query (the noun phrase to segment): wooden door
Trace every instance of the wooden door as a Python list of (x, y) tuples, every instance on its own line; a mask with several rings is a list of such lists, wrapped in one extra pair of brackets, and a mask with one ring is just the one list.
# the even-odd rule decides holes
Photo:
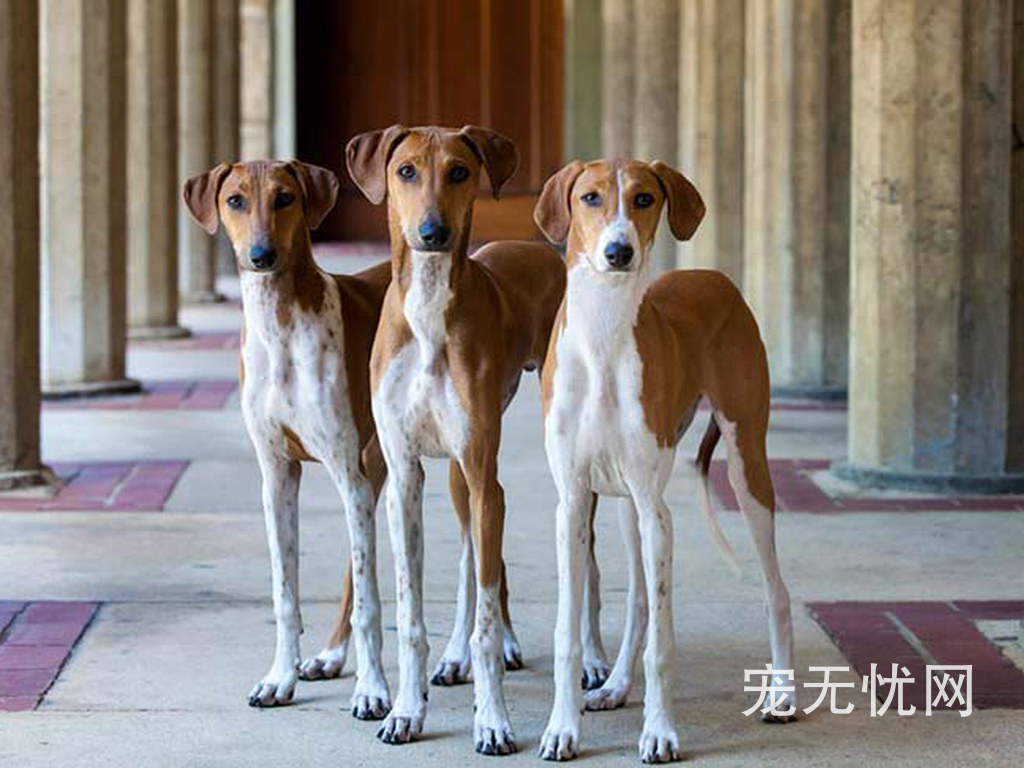
[(299, 158), (336, 170), (342, 183), (337, 206), (318, 232), (319, 239), (383, 239), (387, 237), (385, 206), (371, 207), (348, 177), (343, 158), (344, 144), (357, 133), (394, 124), (461, 126), (470, 123), (494, 128), (514, 140), (520, 152), (520, 167), (496, 201), (482, 191), (474, 215), (474, 240), (540, 237), (532, 221), (532, 207), (545, 179), (560, 166), (562, 158), (562, 73), (563, 39), (562, 0), (305, 0), (297, 4), (297, 121)]

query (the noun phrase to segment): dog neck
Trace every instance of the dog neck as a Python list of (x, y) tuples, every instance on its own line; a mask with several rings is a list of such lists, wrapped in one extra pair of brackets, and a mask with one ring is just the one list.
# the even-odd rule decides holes
[(287, 265), (281, 269), (264, 273), (240, 268), (240, 282), (243, 311), (247, 328), (255, 333), (266, 346), (279, 342), (288, 335), (300, 316), (306, 312), (318, 313), (322, 305), (326, 282), (326, 276), (315, 263), (308, 231), (293, 244)]

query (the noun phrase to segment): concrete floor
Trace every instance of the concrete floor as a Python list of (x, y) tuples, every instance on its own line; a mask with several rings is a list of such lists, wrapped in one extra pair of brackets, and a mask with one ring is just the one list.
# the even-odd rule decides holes
[[(0, 714), (0, 766), (65, 766), (393, 765), (446, 766), (482, 761), (471, 749), (472, 688), (433, 689), (423, 739), (410, 746), (388, 747), (374, 737), (378, 725), (356, 721), (347, 713), (353, 678), (300, 684), (294, 705), (272, 711), (246, 707), (247, 692), (269, 667), (274, 640), (258, 472), (234, 397), (223, 411), (49, 411), (42, 420), (47, 461), (156, 458), (190, 459), (191, 464), (161, 512), (0, 512), (0, 600), (100, 600), (104, 605), (38, 711)], [(971, 716), (870, 717), (870, 704), (853, 672), (841, 679), (858, 683), (845, 697), (857, 707), (847, 716), (818, 711), (793, 725), (770, 727), (741, 714), (753, 701), (743, 690), (743, 671), (767, 662), (767, 633), (753, 551), (738, 514), (722, 513), (722, 526), (744, 564), (739, 580), (720, 559), (697, 511), (693, 472), (680, 460), (667, 501), (676, 512), (676, 616), (679, 647), (676, 704), (686, 758), (711, 766), (770, 762), (783, 765), (1021, 765), (1024, 760), (1024, 711), (978, 710)], [(1021, 599), (1024, 517), (1019, 512), (780, 514), (778, 537), (782, 565), (793, 596), (798, 680), (810, 666), (849, 664), (802, 605), (811, 600)], [(506, 676), (506, 691), (520, 752), (505, 763), (537, 765), (536, 751), (552, 698), (552, 629), (555, 612), (554, 492), (542, 446), (538, 387), (533, 379), (525, 381), (505, 420), (501, 472), (508, 502), (506, 545), (514, 621), (526, 658), (526, 669)], [(304, 652), (315, 653), (328, 633), (348, 544), (336, 495), (318, 466), (306, 469), (301, 497)], [(443, 649), (454, 608), (457, 529), (448, 503), (444, 465), (430, 462), (425, 498), (427, 618), (433, 662)], [(837, 458), (845, 452), (845, 415), (841, 412), (780, 412), (773, 415), (769, 453), (776, 458)], [(636, 764), (642, 712), (639, 686), (625, 709), (584, 717), (582, 765)], [(132, 349), (129, 373), (145, 379), (236, 376), (235, 351), (157, 351), (151, 346)], [(598, 517), (598, 555), (603, 571), (605, 644), (613, 654), (622, 627), (623, 559), (611, 502)], [(379, 538), (387, 671), (393, 692), (397, 683), (391, 557), (384, 532)], [(197, 330), (237, 327), (238, 309), (224, 305), (187, 309), (184, 322)], [(693, 456), (702, 422), (683, 443), (682, 456)]]

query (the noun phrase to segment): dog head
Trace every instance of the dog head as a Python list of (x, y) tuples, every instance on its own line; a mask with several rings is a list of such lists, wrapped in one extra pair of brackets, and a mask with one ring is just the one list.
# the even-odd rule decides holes
[(584, 164), (577, 160), (564, 167), (546, 182), (534, 211), (535, 221), (545, 236), (555, 244), (567, 242), (567, 264), (571, 267), (581, 259), (594, 271), (602, 273), (628, 273), (641, 271), (647, 266), (648, 254), (656, 233), (663, 207), (667, 204), (669, 226), (678, 240), (690, 240), (704, 215), (705, 206), (695, 187), (679, 172), (660, 162), (649, 164), (632, 160), (599, 160)]
[(234, 249), (240, 271), (273, 273), (285, 270), (294, 265), (296, 254), (308, 247), (309, 231), (319, 225), (335, 203), (339, 183), (334, 173), (326, 169), (300, 162), (257, 161), (222, 165), (186, 181), (183, 192), (184, 201), (193, 218), (211, 235), (217, 232), (219, 222), (223, 224)]
[(449, 252), (463, 250), (468, 243), (474, 202), (479, 188), (481, 171), (486, 170), (495, 200), (504, 184), (514, 173), (518, 164), (518, 152), (511, 140), (492, 130), (471, 126), (458, 130), (434, 127), (406, 128), (396, 125), (386, 129), (364, 133), (353, 138), (346, 147), (347, 167), (353, 180), (371, 203), (379, 204), (387, 197), (392, 239), (400, 235), (410, 248), (417, 251)]

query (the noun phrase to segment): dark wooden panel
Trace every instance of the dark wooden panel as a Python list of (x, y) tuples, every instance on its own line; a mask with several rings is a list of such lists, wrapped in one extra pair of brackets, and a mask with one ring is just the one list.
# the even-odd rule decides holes
[(297, 5), (298, 147), (301, 158), (334, 169), (342, 181), (338, 204), (317, 235), (324, 239), (386, 238), (385, 212), (368, 205), (348, 178), (343, 163), (343, 144), (356, 133), (393, 124), (486, 125), (513, 138), (521, 154), (520, 169), (506, 187), (509, 204), (489, 202), (477, 211), (475, 232), (478, 238), (537, 236), (528, 212), (545, 178), (558, 168), (561, 158), (562, 0), (394, 0), (368, 3), (357, 0), (305, 0)]

